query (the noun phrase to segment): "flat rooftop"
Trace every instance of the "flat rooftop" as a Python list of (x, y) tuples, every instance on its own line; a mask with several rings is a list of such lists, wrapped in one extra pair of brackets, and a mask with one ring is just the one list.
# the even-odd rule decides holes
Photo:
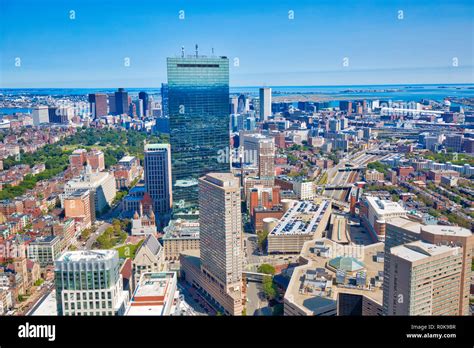
[(412, 262), (418, 261), (429, 258), (432, 256), (440, 255), (448, 252), (457, 253), (460, 251), (459, 247), (450, 247), (446, 245), (437, 245), (420, 241), (415, 242), (406, 244), (395, 247), (390, 250), (393, 255), (397, 256), (402, 259)]
[(405, 218), (400, 217), (396, 217), (387, 222), (387, 225), (391, 225), (416, 233), (420, 233), (422, 225), (418, 222)]
[(62, 254), (56, 261), (59, 262), (77, 262), (84, 261), (103, 260), (110, 259), (116, 256), (118, 256), (118, 252), (115, 250), (85, 250), (83, 251), (68, 251)]
[(49, 235), (47, 236), (39, 237), (32, 241), (32, 244), (44, 244), (49, 245), (47, 244), (52, 244), (53, 241), (58, 240), (59, 242), (59, 237), (54, 235)]
[(89, 190), (85, 188), (79, 188), (74, 191), (70, 193), (65, 195), (65, 198), (80, 198), (89, 192)]
[(199, 235), (200, 230), (199, 225), (199, 220), (193, 220), (177, 219), (170, 222), (168, 226), (164, 228), (165, 235), (162, 237), (165, 239), (198, 239), (200, 234)]
[(142, 297), (152, 297), (150, 296), (164, 297), (169, 286), (171, 280), (175, 277), (175, 273), (169, 272), (170, 273), (163, 272), (161, 273), (146, 273), (142, 276), (135, 292), (132, 300)]
[(165, 313), (165, 309), (178, 295), (172, 282), (176, 282), (176, 273), (172, 272), (158, 272), (156, 273), (144, 273), (141, 277), (139, 282), (130, 302), (130, 304), (125, 315), (129, 316), (144, 315), (152, 315), (159, 316), (168, 314), (170, 313)]
[(169, 144), (146, 144), (145, 147), (145, 152), (159, 151), (163, 151), (163, 150), (171, 148)]
[(119, 161), (118, 163), (126, 163), (134, 160), (136, 158), (133, 156), (127, 156), (129, 155), (122, 157)]
[(55, 290), (52, 290), (46, 297), (42, 299), (40, 304), (31, 312), (26, 315), (37, 316), (56, 316), (58, 315), (57, 311), (56, 292)]
[(315, 233), (320, 221), (321, 221), (323, 215), (330, 206), (329, 200), (324, 200), (320, 203), (316, 203), (311, 201), (300, 201), (293, 205), (293, 207), (289, 209), (281, 219), (277, 226), (269, 233), (273, 236), (284, 235), (306, 235)]
[(217, 173), (213, 172), (208, 174), (201, 178), (201, 180), (214, 184), (214, 185), (226, 188), (228, 187), (233, 188), (239, 187), (240, 186), (238, 178), (236, 177), (231, 173)]
[(450, 252), (457, 253), (461, 249), (458, 247), (452, 247), (445, 245), (437, 245), (420, 241), (415, 241), (407, 244), (391, 248), (391, 254), (408, 261), (413, 262), (429, 258), (430, 257)]
[(395, 202), (388, 200), (383, 200), (377, 197), (370, 196), (366, 196), (367, 201), (369, 204), (376, 212), (379, 215), (394, 213), (406, 213), (405, 209), (399, 204)]
[(465, 228), (457, 226), (432, 225), (427, 225), (421, 227), (422, 230), (428, 232), (432, 234), (441, 235), (452, 236), (467, 237), (472, 236), (472, 232), (469, 230)]

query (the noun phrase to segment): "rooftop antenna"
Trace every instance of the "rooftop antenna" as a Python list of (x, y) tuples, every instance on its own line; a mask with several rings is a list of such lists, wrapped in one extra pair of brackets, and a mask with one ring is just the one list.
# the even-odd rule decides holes
[(213, 57), (214, 55), (214, 48), (211, 48), (211, 53)]
[(196, 44), (195, 47), (195, 53), (197, 59), (198, 57), (198, 44)]
[(183, 45), (181, 48), (181, 57), (184, 58), (185, 54), (185, 50)]

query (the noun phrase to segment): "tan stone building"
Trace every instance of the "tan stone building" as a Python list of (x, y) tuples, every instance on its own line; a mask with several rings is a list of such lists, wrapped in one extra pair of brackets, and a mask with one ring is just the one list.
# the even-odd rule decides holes
[(145, 240), (135, 253), (135, 257), (132, 262), (132, 288), (135, 289), (135, 287), (138, 283), (142, 274), (148, 272), (161, 272), (166, 270), (164, 259), (164, 254), (162, 246), (154, 235), (148, 235)]
[(178, 261), (181, 253), (187, 250), (199, 250), (199, 220), (187, 220), (179, 219), (170, 222), (170, 224), (164, 229), (163, 244), (165, 256), (165, 261), (172, 262)]
[(456, 315), (459, 311), (462, 264), (462, 249), (455, 246), (437, 245), (420, 241), (410, 243), (395, 247), (391, 249), (391, 261), (394, 272), (392, 276), (387, 280), (389, 292), (388, 315)]
[(199, 192), (200, 254), (196, 251), (186, 251), (181, 258), (182, 272), (185, 279), (213, 301), (218, 310), (229, 315), (242, 315), (245, 293), (242, 277), (243, 268), (242, 259), (243, 246), (241, 213), (240, 211), (241, 201), (239, 180), (230, 173), (211, 173), (199, 179)]
[(80, 227), (81, 230), (90, 227), (95, 221), (95, 211), (94, 198), (92, 193), (87, 189), (79, 189), (67, 194), (64, 199), (65, 218), (73, 218)]

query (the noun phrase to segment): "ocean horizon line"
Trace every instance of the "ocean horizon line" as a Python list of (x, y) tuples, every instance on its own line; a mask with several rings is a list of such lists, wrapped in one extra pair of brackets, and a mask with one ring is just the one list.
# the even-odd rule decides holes
[[(468, 86), (474, 86), (474, 82), (470, 83), (406, 83), (384, 84), (359, 84), (337, 85), (252, 85), (230, 85), (229, 88), (300, 88), (333, 87), (335, 88), (340, 87), (375, 87), (398, 86)], [(133, 89), (158, 89), (162, 86), (152, 86), (144, 87), (146, 86), (134, 87), (121, 87), (114, 86), (110, 87), (0, 87), (0, 90), (23, 90), (27, 89), (38, 90), (49, 90), (72, 89), (114, 89), (118, 88)]]

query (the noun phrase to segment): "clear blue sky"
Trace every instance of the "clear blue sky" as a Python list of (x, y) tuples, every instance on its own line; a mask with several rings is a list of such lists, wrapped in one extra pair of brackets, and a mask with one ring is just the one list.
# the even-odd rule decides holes
[[(362, 0), (314, 0), (310, 1), (286, 0), (137, 0), (0, 0), (0, 87), (155, 87), (166, 81), (166, 57), (180, 54), (181, 46), (185, 46), (187, 54), (194, 52), (194, 44), (198, 42), (201, 54), (210, 54), (212, 47), (217, 54), (239, 59), (240, 66), (231, 66), (231, 86), (284, 85), (336, 85), (418, 83), (474, 83), (474, 77), (474, 0), (418, 0), (414, 1)], [(185, 10), (185, 20), (179, 20), (179, 10)], [(123, 66), (125, 57), (130, 57), (130, 67)], [(16, 57), (21, 58), (21, 67), (15, 67)], [(344, 57), (349, 58), (349, 67), (343, 67)], [(70, 10), (75, 11), (75, 20), (69, 19)], [(290, 20), (287, 13), (294, 10), (294, 19)], [(458, 61), (458, 67), (452, 66), (454, 56)], [(399, 10), (403, 11), (403, 20), (398, 19)]]

